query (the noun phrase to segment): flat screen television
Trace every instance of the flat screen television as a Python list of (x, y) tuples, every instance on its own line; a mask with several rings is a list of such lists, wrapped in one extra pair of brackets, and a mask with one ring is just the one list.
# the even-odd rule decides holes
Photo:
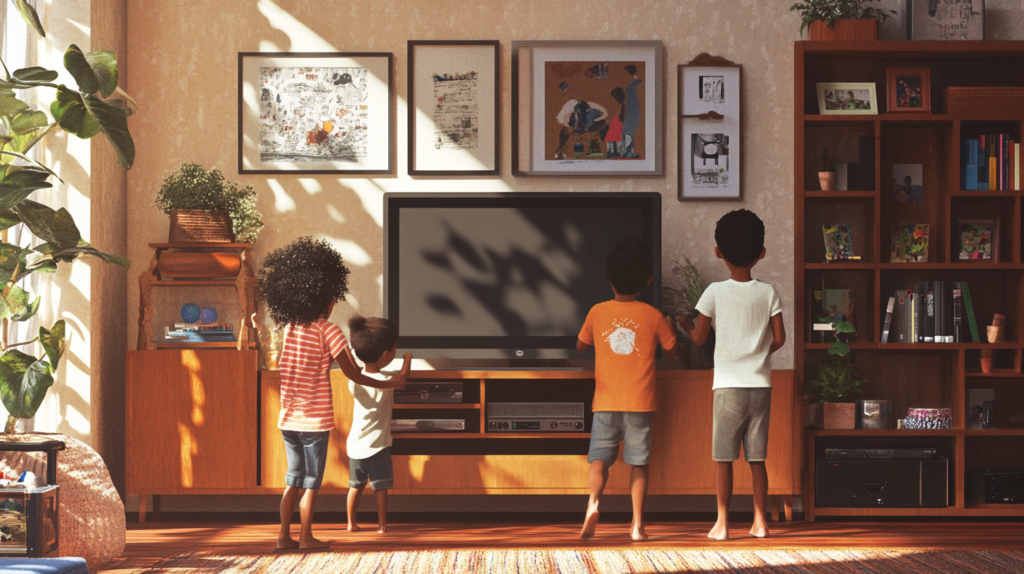
[(661, 197), (659, 193), (386, 193), (384, 197), (384, 314), (398, 325), (400, 353), (406, 351), (421, 359), (566, 359), (587, 357), (575, 350), (577, 336), (591, 306), (614, 297), (605, 272), (605, 255), (625, 235), (639, 238), (652, 249), (654, 260), (653, 282), (641, 291), (639, 299), (658, 308), (660, 291)]

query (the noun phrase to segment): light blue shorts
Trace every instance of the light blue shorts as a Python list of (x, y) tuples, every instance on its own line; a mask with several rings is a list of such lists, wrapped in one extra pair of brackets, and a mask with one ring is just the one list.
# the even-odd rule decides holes
[(288, 470), (286, 474), (286, 484), (296, 488), (318, 490), (322, 483), (325, 469), (330, 432), (326, 431), (313, 432), (303, 431), (282, 430), (288, 464)]
[(598, 411), (594, 413), (588, 457), (588, 463), (600, 460), (610, 467), (616, 462), (619, 441), (623, 442), (623, 461), (627, 464), (635, 466), (646, 466), (649, 462), (652, 440), (653, 412)]

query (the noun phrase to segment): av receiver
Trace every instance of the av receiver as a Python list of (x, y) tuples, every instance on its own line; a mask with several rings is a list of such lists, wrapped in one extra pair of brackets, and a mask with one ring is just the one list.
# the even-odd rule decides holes
[(400, 404), (419, 403), (423, 404), (440, 403), (463, 403), (463, 383), (437, 383), (415, 382), (406, 384), (404, 389), (395, 389), (394, 394), (394, 402)]
[(897, 448), (893, 449), (833, 448), (825, 448), (826, 459), (831, 460), (864, 459), (890, 459), (894, 458), (903, 459), (927, 459), (934, 458), (937, 454), (936, 448)]
[(584, 403), (540, 402), (531, 403), (517, 402), (487, 403), (487, 432), (584, 432)]
[(391, 424), (391, 430), (393, 433), (400, 432), (430, 432), (461, 431), (465, 430), (465, 419), (392, 419)]

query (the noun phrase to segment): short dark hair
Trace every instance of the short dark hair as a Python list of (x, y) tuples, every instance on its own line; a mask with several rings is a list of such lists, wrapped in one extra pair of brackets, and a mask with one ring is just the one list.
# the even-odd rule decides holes
[(653, 257), (650, 248), (637, 238), (631, 237), (623, 237), (609, 252), (606, 259), (606, 270), (608, 278), (617, 293), (624, 295), (637, 295), (653, 276)]
[(297, 239), (286, 246), (273, 251), (265, 258), (259, 271), (258, 287), (260, 296), (266, 303), (271, 317), (277, 325), (293, 324), (308, 325), (320, 319), (335, 301), (345, 300), (349, 270), (344, 264), (341, 255), (325, 240), (315, 241), (309, 236)]
[(635, 75), (637, 71), (637, 69), (635, 65), (630, 64), (625, 66), (625, 70), (631, 75)]
[(372, 317), (366, 318), (356, 314), (349, 319), (350, 343), (357, 357), (365, 363), (371, 363), (377, 361), (388, 351), (395, 347), (398, 336), (398, 329), (392, 322), (385, 318)]
[(752, 212), (744, 209), (732, 211), (721, 217), (717, 223), (715, 231), (715, 240), (721, 254), (729, 263), (741, 267), (751, 266), (758, 258), (764, 248), (765, 227), (760, 218)]

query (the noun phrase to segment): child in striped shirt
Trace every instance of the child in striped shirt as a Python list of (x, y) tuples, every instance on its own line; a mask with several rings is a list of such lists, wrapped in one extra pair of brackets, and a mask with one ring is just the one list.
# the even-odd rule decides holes
[[(340, 255), (326, 240), (314, 241), (309, 237), (303, 237), (267, 256), (259, 273), (259, 288), (274, 323), (285, 326), (284, 350), (280, 361), (281, 405), (278, 426), (281, 430), (288, 460), (287, 484), (280, 507), (281, 528), (276, 548), (323, 548), (330, 545), (313, 537), (311, 525), (317, 494), (323, 479), (330, 431), (335, 428), (330, 376), (331, 365), (336, 361), (348, 379), (362, 385), (375, 388), (404, 388), (404, 376), (399, 375), (386, 382), (372, 379), (362, 374), (352, 357), (348, 344), (340, 328), (328, 320), (337, 301), (346, 299), (348, 271)], [(290, 526), (295, 503), (300, 496), (301, 531), (298, 543), (291, 537)]]

